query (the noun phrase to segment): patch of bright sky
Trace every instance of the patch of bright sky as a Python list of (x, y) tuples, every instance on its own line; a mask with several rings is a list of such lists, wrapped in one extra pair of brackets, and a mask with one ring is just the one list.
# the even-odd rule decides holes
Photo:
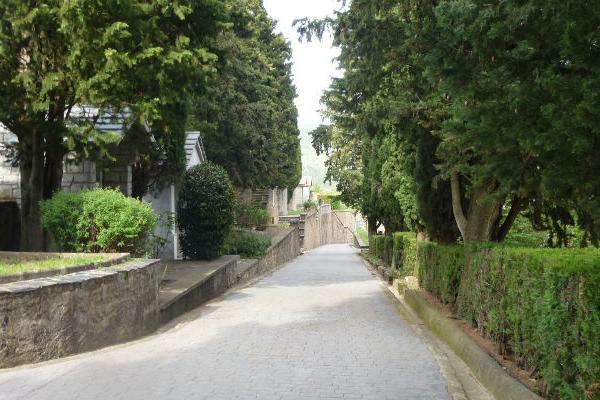
[(321, 42), (315, 39), (311, 42), (304, 40), (300, 42), (296, 28), (292, 26), (294, 20), (303, 18), (320, 19), (332, 14), (342, 6), (338, 0), (264, 0), (264, 6), (271, 17), (278, 21), (277, 30), (285, 35), (287, 40), (291, 42), (293, 51), (293, 73), (298, 95), (296, 102), (299, 114), (298, 123), (303, 136), (322, 123), (320, 99), (324, 90), (329, 87), (332, 77), (341, 76), (341, 72), (337, 68), (337, 64), (334, 60), (339, 54), (338, 49), (332, 47), (332, 39), (326, 35)]

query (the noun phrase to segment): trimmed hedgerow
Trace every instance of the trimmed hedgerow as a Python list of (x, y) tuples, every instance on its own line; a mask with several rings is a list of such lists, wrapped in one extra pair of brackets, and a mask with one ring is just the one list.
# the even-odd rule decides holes
[[(471, 322), (487, 337), (495, 342), (501, 354), (511, 355), (526, 370), (535, 370), (545, 385), (545, 395), (551, 398), (572, 399), (600, 399), (600, 252), (595, 249), (528, 249), (488, 244), (468, 246), (465, 258), (461, 256), (464, 250), (463, 246), (444, 246), (421, 242), (419, 246), (420, 284), (445, 302), (454, 305), (457, 315)], [(460, 288), (455, 284), (460, 281)]]
[(67, 252), (128, 252), (138, 256), (143, 255), (145, 251), (147, 239), (153, 232), (159, 217), (154, 213), (150, 204), (125, 196), (117, 190), (111, 189), (82, 190), (80, 193), (58, 192), (50, 199), (41, 202), (41, 217), (44, 228), (48, 230), (54, 239), (59, 250)]
[(393, 259), (392, 266), (397, 269), (401, 270), (402, 274), (407, 276), (410, 275), (416, 276), (418, 270), (417, 255), (417, 239), (415, 233), (405, 232), (398, 232), (393, 234), (393, 239), (394, 243), (393, 248)]
[(398, 270), (404, 275), (414, 275), (417, 271), (417, 259), (416, 250), (417, 240), (414, 233), (404, 232), (399, 232), (389, 236), (376, 235), (371, 238), (370, 247), (371, 254), (379, 258), (383, 261), (384, 266)]
[(383, 254), (383, 250), (385, 237), (381, 235), (373, 235), (370, 240), (369, 246), (370, 252), (370, 253), (376, 257), (381, 259)]
[(464, 251), (462, 246), (452, 246), (436, 244), (431, 242), (419, 242), (417, 247), (418, 251), (417, 255), (419, 268), (419, 282), (420, 286), (426, 289), (439, 298), (443, 303), (454, 305), (458, 294), (462, 271), (464, 266)]
[(234, 221), (234, 211), (236, 195), (230, 179), (223, 168), (210, 162), (205, 162), (190, 169), (186, 174), (185, 180), (179, 195), (178, 210), (178, 224), (180, 232), (182, 251), (185, 257), (189, 259), (212, 259), (218, 256), (226, 238), (231, 231)]
[(383, 242), (381, 252), (381, 257), (383, 261), (385, 267), (390, 268), (392, 267), (393, 257), (393, 251), (394, 241), (392, 236), (383, 236)]

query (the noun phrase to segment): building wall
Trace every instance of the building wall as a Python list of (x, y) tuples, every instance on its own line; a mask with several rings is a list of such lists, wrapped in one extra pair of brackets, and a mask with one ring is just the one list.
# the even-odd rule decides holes
[[(153, 249), (154, 251), (153, 257), (159, 258), (163, 260), (171, 260), (175, 259), (175, 241), (178, 240), (173, 233), (173, 227), (169, 226), (166, 224), (168, 216), (171, 215), (174, 219), (174, 214), (172, 208), (172, 201), (177, 202), (177, 197), (172, 198), (173, 193), (170, 185), (158, 193), (146, 195), (143, 200), (151, 203), (153, 209), (160, 217), (159, 223), (155, 230), (155, 234), (162, 238), (167, 242), (162, 246)], [(174, 190), (176, 196), (178, 190)]]
[(16, 141), (16, 137), (12, 134), (5, 131), (0, 130), (0, 201), (16, 201), (20, 200), (20, 175), (19, 168), (11, 166), (7, 159), (3, 156), (1, 151), (2, 149), (1, 144), (12, 141)]
[(303, 236), (303, 249), (308, 250), (313, 249), (328, 244), (356, 244), (356, 215), (351, 211), (331, 211), (331, 206), (327, 204), (319, 208), (319, 212), (313, 211), (306, 214), (302, 214), (299, 221), (301, 235)]

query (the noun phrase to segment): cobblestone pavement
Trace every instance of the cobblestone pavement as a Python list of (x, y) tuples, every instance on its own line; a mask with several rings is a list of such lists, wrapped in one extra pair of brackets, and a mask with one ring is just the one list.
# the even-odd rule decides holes
[(377, 281), (364, 266), (354, 250), (344, 245), (331, 245), (307, 253), (258, 283), (204, 306), (176, 328), (134, 343), (44, 364), (0, 372), (0, 399), (78, 399), (134, 400), (203, 399), (448, 399), (446, 385), (436, 362), (423, 343), (403, 321)]

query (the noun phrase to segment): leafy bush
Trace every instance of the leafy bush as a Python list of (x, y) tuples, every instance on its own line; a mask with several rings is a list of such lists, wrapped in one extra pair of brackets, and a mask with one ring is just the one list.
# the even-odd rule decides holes
[(241, 227), (248, 228), (255, 228), (264, 229), (271, 221), (271, 216), (269, 212), (259, 207), (243, 203), (241, 203), (236, 206), (236, 224)]
[(308, 211), (312, 209), (316, 210), (318, 207), (317, 203), (316, 202), (311, 200), (306, 200), (308, 201), (304, 202), (303, 207), (305, 211)]
[(217, 257), (226, 238), (229, 234), (234, 223), (235, 195), (233, 186), (227, 174), (223, 168), (210, 162), (205, 162), (194, 167), (187, 172), (180, 192), (178, 206), (178, 227), (179, 225), (182, 251), (185, 257), (191, 259), (211, 259)]
[(54, 194), (51, 199), (44, 200), (40, 203), (41, 221), (43, 226), (52, 236), (59, 251), (66, 252), (81, 252), (85, 251), (85, 245), (83, 242), (84, 235), (77, 229), (78, 222), (82, 212), (82, 203), (83, 199), (81, 193), (67, 192), (61, 191)]
[(239, 255), (244, 258), (258, 258), (264, 256), (267, 250), (271, 246), (272, 240), (270, 235), (264, 233), (252, 232), (240, 230), (233, 230), (226, 239), (222, 250), (222, 254), (230, 254)]
[(96, 189), (77, 193), (58, 192), (52, 198), (41, 203), (42, 225), (52, 234), (60, 251), (73, 252), (128, 252), (138, 256), (144, 254), (147, 240), (154, 230), (159, 217), (154, 213), (150, 204), (124, 196), (121, 192), (111, 189)]
[[(489, 244), (471, 245), (464, 259), (461, 255), (464, 248), (460, 246), (442, 246), (429, 243), (419, 243), (420, 284), (447, 303), (454, 305), (458, 315), (473, 323), (486, 336), (494, 341), (502, 354), (513, 355), (522, 368), (537, 371), (546, 386), (546, 395), (551, 398), (572, 399), (599, 399), (600, 394), (600, 252), (595, 249), (529, 249)], [(456, 285), (461, 282), (459, 291)]]

